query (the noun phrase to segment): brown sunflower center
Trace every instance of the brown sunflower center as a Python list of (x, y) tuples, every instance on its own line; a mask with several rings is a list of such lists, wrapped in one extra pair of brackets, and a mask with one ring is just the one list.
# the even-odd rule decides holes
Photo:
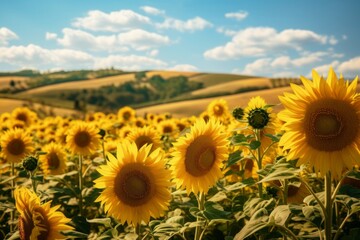
[(163, 128), (163, 132), (166, 133), (171, 133), (173, 130), (174, 129), (170, 126), (164, 126)]
[(85, 131), (81, 131), (77, 133), (76, 132), (74, 139), (75, 144), (80, 147), (85, 147), (89, 145), (91, 141), (91, 137), (89, 133)]
[(294, 185), (289, 185), (288, 188), (288, 197), (292, 197), (296, 195), (299, 191), (300, 187), (292, 186)]
[(123, 115), (124, 120), (129, 120), (131, 117), (131, 113), (129, 112), (124, 112)]
[(50, 170), (54, 170), (58, 168), (60, 165), (60, 161), (58, 155), (54, 152), (53, 152), (49, 154), (47, 160), (48, 165)]
[(28, 118), (26, 114), (22, 113), (18, 113), (20, 114), (17, 114), (16, 119), (24, 122), (27, 122)]
[(25, 150), (25, 146), (24, 142), (20, 139), (14, 139), (10, 141), (7, 146), (7, 151), (13, 155), (19, 155), (23, 154)]
[(211, 140), (208, 136), (200, 136), (191, 143), (187, 149), (185, 156), (185, 165), (186, 171), (192, 175), (197, 177), (205, 175), (209, 171), (210, 171), (216, 160), (216, 152)]
[(153, 142), (151, 138), (147, 136), (141, 135), (142, 136), (137, 137), (135, 141), (136, 144), (138, 148), (139, 149), (146, 144), (152, 144)]
[(354, 107), (348, 102), (336, 99), (321, 99), (308, 106), (304, 119), (304, 128), (307, 141), (310, 146), (321, 151), (339, 151), (353, 142), (358, 134), (360, 120)]
[(216, 107), (215, 105), (213, 109), (215, 114), (215, 115), (220, 116), (224, 113), (224, 108), (222, 106), (216, 105)]
[(142, 205), (146, 203), (150, 200), (154, 193), (154, 191), (150, 177), (148, 175), (147, 171), (140, 166), (135, 166), (128, 165), (123, 168), (118, 174), (115, 179), (115, 193), (120, 200), (126, 204), (132, 206), (138, 206)]

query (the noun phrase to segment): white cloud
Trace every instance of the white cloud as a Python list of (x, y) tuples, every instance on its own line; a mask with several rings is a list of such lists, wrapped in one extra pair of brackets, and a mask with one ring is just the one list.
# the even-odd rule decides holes
[(140, 29), (135, 29), (119, 34), (95, 36), (87, 32), (80, 30), (66, 28), (62, 31), (64, 37), (57, 39), (57, 42), (64, 47), (71, 48), (94, 51), (104, 51), (109, 52), (128, 51), (130, 47), (136, 50), (146, 50), (164, 45), (170, 44), (170, 40), (169, 37), (165, 36), (155, 33), (148, 32), (144, 30)]
[(13, 40), (18, 39), (18, 37), (14, 32), (9, 29), (5, 27), (1, 27), (0, 30), (0, 46), (7, 46), (9, 42), (9, 41)]
[(167, 67), (167, 63), (160, 60), (148, 57), (135, 55), (124, 56), (120, 55), (111, 55), (109, 56), (104, 58), (100, 58), (96, 60), (94, 67), (97, 68), (105, 68), (114, 67), (119, 69), (128, 70), (132, 70), (155, 69), (162, 69)]
[(258, 59), (253, 62), (246, 65), (243, 71), (241, 71), (242, 74), (247, 75), (259, 75), (265, 72), (264, 70), (268, 68), (270, 68), (269, 67), (271, 63), (271, 58), (260, 58), (262, 59)]
[(46, 32), (45, 38), (47, 39), (45, 40), (55, 40), (57, 38), (57, 34), (55, 33)]
[(359, 76), (360, 74), (360, 56), (353, 58), (341, 63), (338, 67), (338, 71), (340, 71), (345, 76), (351, 76), (349, 77)]
[(84, 68), (91, 68), (93, 64), (94, 58), (90, 55), (84, 52), (74, 50), (64, 49), (56, 49), (52, 50), (46, 49), (36, 45), (31, 44), (24, 46), (0, 47), (0, 62), (7, 63), (7, 64), (21, 68), (25, 66), (38, 69), (50, 69), (56, 67), (60, 67), (65, 69)]
[(236, 33), (233, 37), (231, 41), (222, 46), (219, 46), (205, 51), (204, 57), (208, 59), (224, 60), (235, 59), (246, 56), (255, 57), (264, 56), (270, 52), (277, 50), (283, 51), (287, 49), (293, 49), (297, 51), (301, 51), (306, 43), (326, 44), (328, 41), (328, 37), (308, 30), (294, 29), (286, 29), (280, 32), (273, 28), (265, 27), (250, 27), (252, 28), (247, 28)]
[(178, 19), (170, 18), (166, 18), (164, 22), (156, 24), (157, 27), (161, 29), (174, 29), (183, 32), (188, 31), (192, 32), (198, 30), (202, 30), (213, 26), (211, 23), (204, 19), (200, 17), (197, 17), (183, 21)]
[(238, 12), (234, 12), (226, 13), (225, 16), (226, 18), (230, 18), (235, 19), (239, 21), (243, 20), (248, 16), (248, 12), (244, 11), (240, 11)]
[(187, 72), (193, 72), (198, 71), (198, 68), (196, 66), (188, 64), (179, 64), (169, 68), (168, 70), (180, 71)]
[(329, 42), (331, 45), (335, 45), (339, 42), (338, 41), (334, 36), (330, 36), (329, 38)]
[(224, 34), (227, 36), (232, 36), (236, 35), (237, 31), (223, 28), (224, 27), (220, 27), (215, 30), (218, 32)]
[(139, 14), (131, 10), (123, 10), (106, 13), (98, 10), (94, 10), (88, 12), (87, 16), (82, 18), (77, 18), (72, 24), (73, 26), (81, 28), (88, 29), (94, 31), (106, 31), (115, 32), (137, 28), (141, 26), (151, 24), (151, 22), (149, 18), (145, 16)]
[(149, 53), (148, 51), (148, 55), (152, 57), (156, 57), (159, 53), (159, 50), (158, 49), (155, 49), (151, 50)]
[(169, 37), (161, 35), (156, 33), (148, 32), (144, 30), (140, 29), (135, 29), (128, 32), (118, 34), (118, 38), (121, 44), (126, 45), (128, 45), (137, 50), (145, 50), (163, 45), (165, 45), (170, 44), (170, 40)]
[(165, 11), (161, 10), (158, 9), (150, 6), (142, 6), (141, 8), (145, 13), (153, 15), (164, 15), (165, 13)]
[(347, 35), (342, 35), (342, 39), (345, 40), (347, 40), (348, 36), (347, 38)]

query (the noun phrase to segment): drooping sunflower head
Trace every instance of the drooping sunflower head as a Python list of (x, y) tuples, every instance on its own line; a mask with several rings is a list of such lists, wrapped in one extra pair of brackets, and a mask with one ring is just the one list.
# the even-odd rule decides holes
[(32, 111), (25, 107), (21, 107), (14, 109), (12, 112), (12, 117), (17, 120), (24, 122), (25, 125), (28, 126), (32, 124), (32, 123), (36, 121), (37, 117), (36, 113)]
[(96, 201), (101, 202), (106, 212), (121, 222), (136, 225), (143, 221), (149, 223), (150, 217), (157, 218), (162, 216), (167, 209), (171, 198), (170, 190), (169, 171), (165, 168), (164, 157), (160, 148), (150, 153), (151, 145), (142, 146), (139, 150), (135, 143), (125, 140), (118, 146), (116, 157), (109, 153), (108, 156), (109, 160), (107, 164), (99, 167), (98, 171), (102, 176), (94, 181), (96, 188), (104, 189)]
[(66, 140), (68, 148), (73, 152), (71, 153), (78, 154), (87, 155), (92, 153), (96, 151), (98, 148), (100, 144), (100, 135), (97, 133), (99, 132), (93, 125), (83, 122), (76, 122), (69, 131)]
[(139, 150), (143, 146), (152, 144), (151, 152), (152, 151), (153, 151), (159, 147), (161, 147), (161, 141), (157, 131), (153, 128), (149, 127), (144, 127), (142, 128), (134, 128), (134, 130), (128, 134), (126, 138), (130, 140), (131, 141), (135, 142)]
[(227, 135), (223, 132), (223, 126), (216, 120), (209, 120), (206, 124), (204, 120), (200, 119), (191, 127), (190, 132), (183, 136), (178, 138), (177, 142), (174, 143), (173, 156), (170, 162), (176, 185), (185, 189), (188, 193), (193, 192), (196, 194), (200, 192), (207, 192), (209, 188), (213, 186), (222, 175), (222, 171), (223, 161), (227, 159), (228, 147)]
[(40, 200), (37, 195), (26, 188), (22, 187), (15, 189), (14, 195), (16, 207), (20, 214), (19, 219), (19, 233), (21, 239), (66, 239), (66, 237), (60, 233), (62, 232), (60, 231), (71, 230), (74, 228), (66, 224), (71, 220), (66, 218), (62, 212), (56, 210), (61, 206), (50, 207), (50, 201), (44, 204), (40, 204)]
[(17, 129), (12, 129), (5, 132), (1, 138), (1, 148), (4, 156), (7, 160), (9, 162), (16, 163), (21, 162), (22, 159), (33, 151), (33, 147), (31, 138), (29, 136), (24, 130), (15, 128)]
[(47, 175), (57, 175), (65, 173), (66, 167), (66, 154), (64, 150), (63, 149), (62, 145), (55, 143), (51, 143), (45, 146), (44, 146), (42, 150), (47, 153), (38, 157), (40, 158), (41, 166), (46, 176)]
[(304, 88), (293, 84), (291, 86), (294, 93), (286, 93), (278, 98), (286, 109), (279, 113), (279, 117), (284, 123), (281, 129), (285, 131), (279, 143), (288, 154), (288, 159), (292, 159), (299, 158), (298, 164), (303, 164), (307, 163), (323, 176), (330, 171), (335, 178), (340, 177), (343, 170), (352, 169), (354, 165), (360, 163), (360, 100), (356, 96), (357, 78), (351, 82), (345, 81), (342, 76), (338, 79), (333, 69), (330, 69), (327, 79), (323, 79), (316, 71), (312, 71), (313, 81), (301, 77)]
[(269, 106), (268, 108), (267, 105), (264, 99), (259, 96), (258, 96), (251, 98), (247, 106), (244, 111), (245, 115), (244, 116), (245, 119), (247, 119), (249, 125), (254, 129), (262, 129), (268, 125), (268, 124), (271, 120), (271, 114), (272, 110)]
[(222, 121), (226, 120), (230, 115), (229, 112), (228, 103), (223, 99), (218, 99), (211, 101), (207, 108), (207, 113), (208, 111), (209, 116)]
[(118, 117), (121, 122), (126, 123), (132, 122), (135, 118), (136, 117), (136, 113), (134, 109), (130, 107), (126, 106), (121, 108), (118, 111)]

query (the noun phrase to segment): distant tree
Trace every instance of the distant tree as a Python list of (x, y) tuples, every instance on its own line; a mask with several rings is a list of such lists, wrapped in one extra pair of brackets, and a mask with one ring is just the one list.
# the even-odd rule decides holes
[(146, 72), (144, 71), (139, 71), (141, 72), (137, 72), (136, 71), (135, 76), (136, 81), (140, 82), (141, 80), (142, 82), (143, 78), (146, 78)]
[(11, 88), (15, 88), (16, 83), (12, 78), (12, 81), (11, 79), (9, 83)]

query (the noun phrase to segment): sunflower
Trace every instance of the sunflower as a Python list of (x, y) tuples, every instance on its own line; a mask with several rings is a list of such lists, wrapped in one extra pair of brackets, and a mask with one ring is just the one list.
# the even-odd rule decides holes
[(19, 229), (20, 239), (27, 239), (31, 240), (40, 239), (66, 239), (66, 237), (60, 233), (62, 231), (71, 230), (74, 229), (66, 224), (72, 220), (66, 218), (62, 212), (57, 211), (60, 205), (54, 207), (50, 207), (51, 201), (44, 204), (40, 204), (40, 200), (37, 195), (32, 192), (26, 188), (21, 187), (14, 190), (14, 194), (16, 205), (16, 207), (20, 214), (19, 219)]
[(174, 180), (178, 188), (181, 187), (186, 189), (187, 193), (193, 192), (196, 194), (200, 192), (207, 192), (209, 188), (213, 186), (220, 177), (222, 177), (222, 171), (223, 161), (227, 159), (228, 148), (227, 147), (228, 143), (226, 134), (223, 131), (223, 126), (218, 121), (210, 120), (206, 123), (203, 119), (200, 119), (191, 127), (190, 132), (181, 137), (180, 136), (174, 146), (173, 158), (170, 160), (171, 168), (174, 174)]
[(209, 116), (224, 122), (224, 121), (228, 120), (229, 116), (230, 116), (229, 112), (228, 103), (223, 99), (219, 99), (211, 101), (207, 108), (207, 112), (209, 115)]
[(44, 155), (40, 155), (39, 160), (40, 158), (42, 168), (45, 174), (48, 175), (55, 175), (62, 174), (65, 172), (66, 168), (66, 154), (64, 150), (63, 149), (62, 145), (54, 143), (51, 143), (43, 147), (43, 151), (47, 153)]
[(152, 144), (151, 152), (152, 151), (153, 151), (159, 147), (161, 147), (161, 141), (157, 131), (154, 129), (150, 127), (145, 127), (141, 128), (136, 128), (126, 136), (131, 141), (135, 142), (139, 150), (142, 146), (143, 146), (147, 144)]
[(12, 112), (12, 117), (17, 120), (24, 122), (25, 125), (28, 126), (32, 124), (32, 123), (36, 121), (37, 117), (36, 113), (32, 111), (25, 107), (21, 107), (14, 109)]
[(76, 122), (69, 131), (67, 136), (66, 139), (67, 145), (71, 150), (74, 154), (78, 154), (87, 155), (92, 153), (97, 150), (100, 145), (100, 136), (98, 133), (98, 131), (93, 125), (82, 122)]
[(313, 70), (313, 82), (301, 76), (303, 88), (294, 84), (290, 85), (294, 93), (286, 93), (278, 98), (286, 109), (279, 113), (279, 117), (284, 123), (282, 128), (285, 132), (280, 140), (279, 144), (284, 150), (288, 152), (287, 158), (292, 159), (299, 158), (298, 165), (307, 163), (323, 176), (329, 171), (333, 174), (334, 178), (340, 177), (343, 170), (352, 169), (355, 164), (360, 164), (360, 98), (356, 97), (357, 78), (350, 83), (344, 81), (342, 75), (339, 80), (331, 67), (326, 81)]
[(244, 110), (244, 119), (247, 119), (248, 123), (248, 125), (252, 127), (254, 129), (263, 129), (271, 123), (271, 120), (275, 118), (275, 116), (272, 112), (272, 108), (268, 106), (264, 99), (260, 96), (256, 96), (256, 97), (251, 98), (247, 106)]
[(12, 129), (7, 131), (2, 135), (1, 142), (1, 146), (4, 157), (6, 158), (8, 162), (16, 163), (21, 162), (21, 161), (26, 155), (30, 154), (33, 150), (32, 142), (30, 137), (21, 129)]
[(106, 212), (121, 222), (135, 225), (139, 224), (143, 221), (148, 223), (151, 217), (156, 218), (161, 217), (168, 208), (171, 197), (169, 188), (171, 184), (169, 180), (169, 170), (165, 169), (162, 151), (158, 149), (150, 153), (151, 145), (144, 146), (138, 149), (135, 143), (124, 139), (123, 143), (118, 145), (116, 159), (112, 154), (108, 153), (109, 160), (107, 164), (99, 167), (98, 171), (102, 176), (94, 181), (96, 188), (104, 189), (100, 196), (95, 200), (103, 205)]
[(173, 136), (175, 135), (177, 131), (177, 127), (176, 124), (173, 119), (167, 119), (169, 120), (164, 120), (160, 122), (157, 126), (158, 131), (163, 135)]
[(134, 109), (130, 107), (126, 106), (121, 108), (118, 110), (118, 117), (120, 121), (124, 123), (128, 123), (132, 122), (135, 118), (136, 117), (136, 113)]

